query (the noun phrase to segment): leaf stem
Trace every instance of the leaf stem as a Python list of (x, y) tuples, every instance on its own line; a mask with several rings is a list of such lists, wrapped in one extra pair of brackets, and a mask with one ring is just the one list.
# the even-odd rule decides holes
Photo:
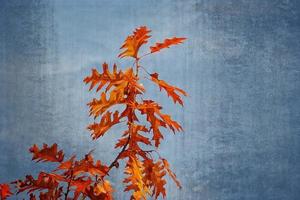
[(71, 170), (71, 174), (70, 181), (69, 181), (67, 186), (67, 190), (65, 194), (65, 200), (69, 199), (68, 198), (68, 195), (70, 191), (70, 188), (71, 182), (73, 179), (73, 170)]
[(136, 77), (138, 77), (139, 70), (139, 66), (140, 67), (138, 62), (140, 58), (136, 58), (135, 60), (136, 68)]
[(103, 177), (107, 175), (108, 175), (109, 171), (114, 167), (115, 167), (117, 162), (122, 154), (126, 149), (129, 143), (130, 139), (130, 135), (129, 135), (125, 145), (124, 145), (122, 149), (117, 156), (112, 162), (109, 166), (107, 171), (105, 175)]
[(151, 54), (151, 52), (149, 52), (145, 54), (141, 56), (139, 57), (142, 58)]

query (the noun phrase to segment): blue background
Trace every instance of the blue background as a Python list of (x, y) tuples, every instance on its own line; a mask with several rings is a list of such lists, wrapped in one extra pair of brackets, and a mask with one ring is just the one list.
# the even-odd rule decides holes
[[(161, 53), (145, 59), (142, 63), (150, 72), (160, 72), (160, 77), (186, 90), (190, 95), (184, 108), (174, 106), (167, 97), (145, 80), (144, 85), (149, 88), (147, 94), (162, 102), (165, 112), (173, 114), (175, 119), (182, 123), (186, 133), (174, 135), (166, 132), (160, 151), (163, 156), (168, 158), (183, 186), (183, 190), (177, 190), (174, 183), (168, 181), (168, 199), (250, 200), (295, 200), (300, 198), (300, 55), (300, 1), (294, 0), (235, 0), (177, 1), (173, 0), (157, 1), (150, 0), (104, 1), (73, 1), (0, 0), (0, 183), (16, 179), (30, 173), (36, 174), (41, 169), (46, 170), (52, 168), (47, 165), (33, 163), (27, 149), (34, 143), (57, 143), (64, 148), (67, 155), (75, 153), (81, 155), (94, 148), (96, 157), (108, 163), (118, 154), (112, 147), (122, 131), (122, 126), (118, 126), (104, 137), (92, 142), (86, 127), (90, 121), (86, 104), (93, 96), (82, 81), (93, 66), (98, 66), (105, 61), (111, 64), (115, 62), (124, 68), (131, 63), (128, 59), (120, 60), (116, 58), (121, 44), (127, 35), (135, 28), (141, 25), (147, 25), (152, 31), (153, 38), (150, 43), (174, 36), (184, 36), (189, 39), (185, 44), (165, 50)], [(115, 195), (116, 199), (129, 199), (122, 191), (122, 170), (113, 169), (110, 179), (116, 190)]]

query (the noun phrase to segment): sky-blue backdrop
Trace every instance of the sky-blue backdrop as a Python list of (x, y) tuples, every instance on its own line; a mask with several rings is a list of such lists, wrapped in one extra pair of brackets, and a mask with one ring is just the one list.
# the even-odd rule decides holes
[[(172, 36), (184, 36), (190, 39), (184, 44), (167, 50), (146, 59), (141, 63), (151, 72), (158, 71), (162, 78), (185, 89), (190, 95), (184, 108), (173, 106), (163, 94), (158, 94), (158, 90), (145, 82), (150, 88), (147, 93), (163, 103), (165, 111), (173, 114), (175, 119), (182, 123), (186, 133), (175, 135), (166, 133), (161, 149), (161, 154), (168, 158), (183, 186), (183, 190), (177, 190), (174, 183), (168, 182), (168, 199), (181, 200), (203, 199), (216, 200), (295, 200), (300, 198), (300, 76), (299, 72), (300, 58), (300, 1), (296, 0), (207, 0), (181, 1), (169, 0), (159, 1), (149, 0), (89, 1), (79, 0), (50, 1), (26, 0), (0, 0), (0, 182), (10, 181), (41, 169), (49, 169), (42, 164), (34, 164), (26, 150), (34, 143), (57, 143), (63, 147), (68, 155), (75, 153), (82, 155), (94, 148), (96, 156), (107, 163), (113, 159), (117, 152), (113, 150), (113, 145), (123, 127), (119, 126), (100, 140), (92, 142), (85, 128), (89, 121), (87, 103), (91, 97), (81, 79), (90, 73), (90, 68), (106, 61), (111, 64), (115, 62), (126, 66), (131, 62), (118, 60), (119, 47), (125, 38), (137, 26), (146, 25), (153, 30), (151, 42)], [(116, 199), (128, 199), (122, 191), (123, 186), (120, 182), (122, 170), (113, 170), (111, 180), (117, 190), (115, 194)]]

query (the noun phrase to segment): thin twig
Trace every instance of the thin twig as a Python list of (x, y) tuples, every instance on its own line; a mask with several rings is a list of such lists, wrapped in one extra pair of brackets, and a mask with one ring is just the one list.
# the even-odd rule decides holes
[(140, 58), (142, 58), (151, 54), (151, 52), (149, 52), (139, 57)]
[(163, 159), (162, 158), (160, 154), (157, 150), (146, 150), (142, 152), (149, 153), (150, 153), (154, 152), (158, 155), (159, 159)]
[(67, 186), (67, 190), (65, 194), (65, 200), (69, 199), (68, 198), (68, 195), (70, 191), (70, 188), (71, 182), (73, 179), (73, 170), (71, 170), (71, 174), (70, 181), (69, 181)]
[(108, 175), (109, 171), (114, 167), (116, 163), (119, 159), (121, 155), (126, 149), (129, 143), (130, 139), (130, 135), (129, 135), (126, 143), (123, 147), (122, 149), (117, 156), (112, 162), (109, 166), (107, 171), (105, 175), (103, 177), (107, 175)]
[(142, 67), (144, 66), (138, 66), (140, 67), (149, 75), (151, 75), (150, 72), (147, 71), (146, 68)]
[(139, 66), (140, 67), (138, 63), (139, 59), (140, 58), (136, 58), (135, 60), (136, 68), (136, 77), (138, 77), (139, 70)]

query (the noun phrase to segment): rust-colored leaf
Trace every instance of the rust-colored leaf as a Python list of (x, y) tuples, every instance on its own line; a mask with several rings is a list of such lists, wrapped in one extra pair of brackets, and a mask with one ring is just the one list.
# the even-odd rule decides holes
[(23, 192), (24, 191), (28, 191), (26, 192), (31, 193), (37, 190), (47, 189), (48, 190), (53, 191), (58, 187), (59, 181), (64, 181), (65, 179), (61, 176), (56, 174), (52, 174), (43, 172), (40, 172), (37, 179), (34, 179), (33, 176), (29, 175), (26, 176), (25, 180), (18, 180), (14, 182), (13, 182), (18, 190), (17, 193)]
[(60, 170), (70, 170), (72, 168), (75, 158), (75, 156), (73, 156), (68, 160), (60, 163), (60, 164), (55, 171)]
[(183, 131), (183, 130), (180, 124), (177, 122), (173, 120), (172, 119), (170, 115), (162, 114), (163, 113), (158, 113), (158, 114), (168, 127), (175, 133), (175, 131)]
[(58, 151), (58, 147), (56, 143), (50, 147), (49, 148), (47, 144), (43, 144), (43, 145), (42, 149), (38, 149), (40, 148), (35, 144), (28, 150), (33, 154), (32, 160), (37, 160), (37, 162), (41, 161), (46, 162), (62, 162), (64, 158), (64, 154), (62, 150)]
[(10, 186), (9, 185), (4, 183), (5, 184), (0, 184), (0, 199), (3, 200), (7, 199), (7, 197), (11, 196), (13, 194), (10, 189)]
[(145, 159), (143, 163), (145, 176), (144, 177), (144, 181), (148, 187), (152, 189), (152, 197), (153, 195), (156, 200), (161, 194), (164, 199), (166, 196), (166, 191), (165, 186), (166, 182), (164, 178), (164, 177), (166, 173), (164, 170), (164, 167), (161, 161), (153, 162), (153, 160), (151, 159)]
[(85, 195), (87, 190), (90, 185), (91, 185), (92, 181), (90, 177), (86, 178), (87, 177), (80, 177), (75, 179), (70, 182), (70, 185), (73, 190), (74, 187), (74, 199), (77, 199), (81, 194)]
[(123, 72), (121, 71), (118, 72), (116, 64), (114, 64), (112, 73), (109, 70), (108, 65), (107, 63), (103, 63), (102, 68), (103, 73), (99, 73), (96, 68), (92, 69), (92, 74), (84, 79), (85, 84), (89, 84), (90, 82), (90, 86), (89, 90), (93, 89), (94, 87), (98, 85), (97, 90), (98, 91), (102, 89), (105, 85), (109, 85), (106, 87), (110, 88), (113, 85), (119, 84), (118, 83), (121, 79), (122, 81), (123, 76)]
[(177, 45), (182, 43), (182, 42), (187, 39), (186, 38), (182, 38), (174, 37), (173, 38), (169, 38), (164, 40), (164, 42), (160, 43), (159, 42), (155, 44), (156, 45), (150, 47), (151, 53), (154, 53), (160, 51), (161, 49), (168, 48), (173, 45)]
[(142, 115), (146, 115), (146, 117), (147, 121), (151, 124), (150, 129), (152, 129), (153, 135), (153, 139), (155, 143), (155, 146), (158, 147), (160, 143), (160, 140), (164, 138), (160, 130), (160, 127), (169, 128), (175, 133), (175, 131), (181, 131), (183, 130), (179, 123), (173, 120), (172, 120), (171, 116), (161, 113), (161, 111), (162, 107), (157, 103), (151, 100), (144, 100), (143, 103), (137, 105), (137, 109), (141, 112)]
[(141, 27), (136, 29), (133, 33), (133, 34), (128, 36), (124, 42), (120, 49), (124, 49), (125, 50), (121, 53), (120, 53), (118, 57), (122, 58), (125, 57), (129, 57), (138, 58), (138, 53), (139, 49), (142, 45), (147, 43), (149, 38), (152, 37), (148, 34), (151, 32), (146, 26), (141, 26)]
[[(61, 195), (62, 197), (63, 192), (62, 189), (63, 191), (62, 187), (60, 187), (53, 190), (49, 190), (45, 192), (40, 192), (39, 197), (40, 200), (56, 200), (60, 199)], [(31, 192), (30, 197), (31, 198), (35, 199), (35, 197)]]
[(109, 181), (105, 180), (99, 183), (94, 184), (96, 185), (90, 187), (87, 192), (87, 196), (92, 200), (113, 200), (113, 194), (112, 196), (113, 190)]
[(95, 117), (93, 118), (95, 118), (99, 116), (105, 112), (109, 108), (114, 105), (123, 103), (124, 99), (122, 94), (121, 96), (120, 93), (111, 93), (110, 97), (107, 101), (106, 95), (107, 94), (103, 92), (101, 95), (101, 97), (98, 101), (98, 99), (93, 99), (93, 101), (88, 104), (90, 108), (90, 115), (94, 115)]

